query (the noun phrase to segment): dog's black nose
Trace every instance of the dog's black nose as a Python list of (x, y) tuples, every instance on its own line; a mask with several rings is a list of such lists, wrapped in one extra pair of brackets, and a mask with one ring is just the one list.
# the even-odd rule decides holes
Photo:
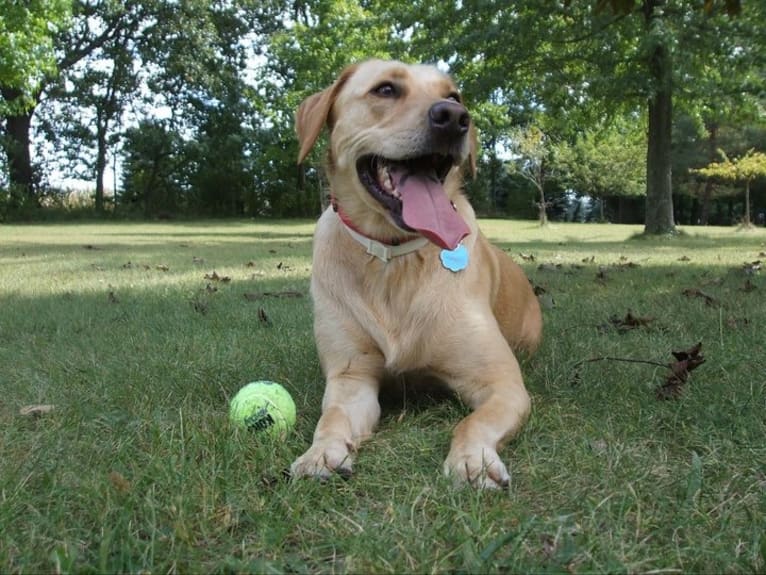
[(429, 124), (434, 135), (449, 139), (464, 135), (468, 131), (470, 122), (470, 115), (464, 106), (457, 102), (449, 100), (443, 100), (432, 105), (428, 112), (429, 116)]

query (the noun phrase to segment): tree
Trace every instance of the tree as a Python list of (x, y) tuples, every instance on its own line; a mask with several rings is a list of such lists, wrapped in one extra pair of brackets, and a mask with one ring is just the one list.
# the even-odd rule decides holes
[(242, 113), (237, 113), (235, 102), (223, 103), (210, 109), (204, 122), (192, 141), (187, 144), (187, 154), (191, 168), (190, 183), (196, 206), (204, 213), (219, 216), (242, 216), (245, 208), (245, 201), (255, 186), (250, 161), (252, 155), (248, 153), (249, 144), (254, 138), (241, 123)]
[(599, 126), (585, 130), (571, 143), (565, 141), (555, 145), (553, 157), (560, 179), (577, 192), (599, 200), (600, 212), (600, 220), (605, 221), (604, 206), (604, 198), (612, 196), (640, 196), (645, 194), (646, 188), (646, 138), (643, 124), (632, 119), (624, 119), (609, 125)]
[[(355, 0), (316, 0), (284, 3), (283, 14), (292, 24), (271, 35), (269, 47), (270, 59), (264, 71), (266, 80), (263, 84), (268, 109), (263, 111), (272, 131), (294, 141), (293, 115), (300, 102), (306, 97), (329, 86), (343, 68), (356, 61), (374, 57), (407, 59), (407, 44), (393, 32), (393, 21), (383, 5), (376, 1), (363, 3)], [(323, 194), (322, 172), (315, 159), (322, 157), (320, 144), (304, 165), (294, 169), (295, 192), (300, 196), (314, 194), (317, 199), (313, 205), (325, 205), (327, 200)], [(288, 150), (294, 155), (289, 159), (294, 166), (297, 151)]]
[(674, 96), (684, 106), (722, 85), (714, 80), (718, 71), (747, 80), (740, 88), (752, 92), (764, 83), (762, 76), (753, 72), (764, 50), (757, 40), (765, 24), (762, 3), (742, 3), (737, 0), (708, 0), (701, 4), (682, 0), (594, 0), (590, 1), (522, 0), (511, 3), (480, 2), (476, 0), (437, 4), (419, 0), (401, 25), (410, 27), (417, 50), (449, 63), (458, 77), (465, 79), (476, 95), (496, 89), (504, 98), (510, 115), (523, 108), (554, 118), (563, 129), (584, 126), (619, 113), (633, 113), (645, 108), (648, 122), (646, 157), (646, 234), (662, 234), (674, 232), (670, 158)]
[[(260, 117), (265, 109), (260, 70), (252, 70), (266, 36), (281, 28), (274, 3), (257, 0), (237, 0), (233, 2), (216, 2), (209, 0), (187, 0), (180, 2), (165, 0), (159, 3), (155, 19), (142, 31), (145, 39), (140, 48), (140, 60), (152, 63), (153, 71), (146, 81), (152, 108), (163, 108), (169, 111), (168, 129), (183, 135), (187, 141), (183, 152), (189, 177), (188, 206), (198, 212), (219, 215), (241, 215), (245, 209), (250, 213), (261, 213), (261, 204), (257, 196), (253, 165), (261, 161), (261, 155), (257, 153)], [(293, 163), (284, 157), (283, 166)]]
[(165, 213), (169, 214), (179, 210), (187, 183), (181, 178), (186, 173), (182, 139), (177, 133), (169, 130), (166, 124), (160, 121), (144, 120), (138, 126), (128, 129), (125, 135), (123, 177), (121, 191), (118, 197), (121, 206), (129, 208), (138, 207), (145, 217), (150, 217)]
[(30, 0), (26, 2), (11, 0), (0, 0), (0, 87), (0, 116), (2, 123), (0, 134), (0, 142), (6, 156), (12, 203), (17, 204), (34, 198), (34, 176), (29, 148), (29, 134), (31, 114), (47, 78), (56, 73), (57, 66), (54, 44), (54, 36), (69, 25), (71, 12), (71, 0)]
[[(94, 49), (79, 61), (66, 68), (48, 88), (48, 102), (44, 103), (38, 118), (41, 129), (46, 133), (48, 142), (58, 146), (70, 166), (85, 165), (86, 171), (77, 175), (95, 181), (95, 211), (100, 214), (104, 209), (105, 175), (109, 151), (119, 140), (117, 129), (123, 119), (126, 107), (138, 91), (139, 85), (138, 70), (134, 63), (140, 26), (148, 14), (144, 13), (145, 3), (118, 7), (123, 22), (110, 41)], [(103, 13), (90, 17), (91, 26), (104, 26), (114, 15)]]
[(728, 157), (723, 150), (718, 150), (722, 157), (722, 161), (712, 163), (705, 167), (692, 171), (704, 177), (737, 183), (745, 183), (745, 209), (742, 225), (749, 228), (752, 224), (750, 209), (750, 183), (757, 178), (766, 177), (766, 154), (752, 150), (750, 150), (744, 155), (733, 160)]
[[(702, 178), (693, 171), (720, 160), (719, 149), (726, 149), (729, 157), (743, 155), (751, 148), (766, 149), (766, 117), (761, 117), (752, 101), (729, 97), (723, 93), (717, 100), (706, 103), (687, 113), (678, 114), (674, 122), (673, 145), (673, 179), (674, 193), (679, 201), (685, 196), (692, 198), (692, 213), (688, 213), (690, 222), (707, 225), (716, 212), (720, 213), (720, 201), (736, 194), (736, 190), (732, 185), (720, 186), (720, 181), (713, 178)], [(683, 206), (684, 202), (677, 201), (676, 207)]]
[[(12, 102), (5, 114), (6, 126), (4, 143), (8, 157), (10, 188), (20, 190), (30, 203), (37, 204), (38, 200), (30, 151), (30, 136), (33, 116), (45, 91), (59, 79), (61, 73), (69, 69), (96, 50), (111, 42), (121, 30), (133, 21), (129, 18), (123, 18), (133, 5), (142, 3), (137, 0), (122, 2), (102, 2), (98, 0), (76, 0), (65, 4), (71, 7), (71, 19), (66, 19), (66, 26), (48, 26), (44, 21), (41, 25), (49, 31), (55, 56), (55, 65), (48, 65), (40, 69), (33, 83), (27, 83), (25, 88), (11, 89), (12, 100), (4, 94), (4, 99)], [(41, 5), (46, 2), (32, 2)]]
[(514, 159), (510, 164), (511, 170), (522, 177), (533, 185), (538, 195), (536, 205), (538, 212), (538, 219), (541, 226), (545, 226), (548, 222), (547, 211), (550, 205), (545, 196), (545, 184), (552, 166), (550, 159), (553, 147), (550, 138), (538, 128), (533, 126), (515, 129), (511, 138), (512, 145), (511, 151), (514, 155)]

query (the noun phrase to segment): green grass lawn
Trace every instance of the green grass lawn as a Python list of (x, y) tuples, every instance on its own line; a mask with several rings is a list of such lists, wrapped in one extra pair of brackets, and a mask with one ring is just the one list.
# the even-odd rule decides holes
[[(744, 264), (766, 259), (766, 231), (739, 232), (732, 228), (694, 228), (673, 240), (630, 239), (641, 228), (615, 225), (554, 225), (542, 230), (530, 222), (484, 221), (484, 231), (523, 265), (544, 301), (545, 339), (537, 355), (522, 362), (534, 412), (522, 434), (501, 452), (514, 477), (508, 492), (457, 490), (440, 474), (452, 429), (467, 410), (457, 401), (391, 401), (385, 407), (378, 434), (361, 449), (351, 480), (288, 482), (282, 472), (308, 447), (319, 412), (323, 385), (311, 331), (311, 305), (308, 293), (312, 223), (227, 222), (139, 224), (0, 225), (0, 572), (396, 572), (762, 572), (766, 571), (766, 273)], [(299, 414), (295, 431), (283, 442), (236, 431), (227, 422), (228, 400), (246, 382), (266, 378), (282, 382), (294, 396)], [(674, 352), (699, 343), (706, 362), (693, 371), (677, 399), (658, 400), (654, 392), (670, 372), (662, 366), (609, 360), (578, 363), (592, 358), (612, 357), (670, 363)], [(614, 322), (629, 313), (646, 321), (634, 329), (621, 329)], [(49, 413), (24, 416), (22, 409), (34, 405), (54, 405)]]

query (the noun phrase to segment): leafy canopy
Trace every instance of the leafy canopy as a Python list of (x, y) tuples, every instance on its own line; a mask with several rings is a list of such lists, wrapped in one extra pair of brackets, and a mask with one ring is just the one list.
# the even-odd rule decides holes
[(692, 170), (692, 172), (708, 178), (714, 178), (734, 182), (748, 182), (760, 177), (766, 177), (766, 153), (755, 151), (751, 149), (744, 155), (738, 158), (730, 159), (723, 150), (718, 150), (723, 158), (721, 162), (714, 162), (703, 168)]
[(0, 100), (0, 113), (18, 112), (31, 105), (34, 99), (33, 94), (38, 91), (46, 76), (53, 75), (56, 71), (56, 63), (54, 49), (54, 36), (69, 24), (71, 15), (72, 5), (71, 0), (0, 0), (0, 86), (3, 96)]

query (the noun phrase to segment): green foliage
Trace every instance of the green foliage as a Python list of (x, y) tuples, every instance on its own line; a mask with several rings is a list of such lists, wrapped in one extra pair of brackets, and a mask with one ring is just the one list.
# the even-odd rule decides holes
[[(267, 78), (264, 82), (266, 97), (263, 111), (268, 121), (281, 132), (292, 137), (294, 112), (304, 98), (331, 85), (341, 70), (352, 63), (374, 57), (406, 59), (405, 44), (391, 34), (391, 26), (384, 11), (378, 11), (376, 1), (368, 4), (350, 0), (318, 0), (298, 4), (290, 15), (290, 23), (270, 36), (268, 50), (271, 58), (264, 68)], [(321, 145), (313, 156), (321, 159)]]
[(625, 120), (619, 123), (586, 129), (576, 137), (574, 143), (562, 142), (555, 147), (554, 160), (563, 181), (575, 191), (596, 198), (602, 198), (610, 196), (636, 196), (645, 194), (646, 164), (645, 152), (646, 148), (645, 130), (640, 121)]
[(720, 179), (725, 181), (738, 182), (748, 182), (760, 177), (766, 177), (766, 154), (762, 152), (758, 152), (754, 150), (750, 150), (744, 155), (738, 158), (730, 159), (723, 150), (718, 150), (723, 158), (721, 161), (712, 163), (703, 168), (693, 170), (693, 172), (704, 177)]
[(0, 116), (23, 111), (33, 104), (37, 93), (46, 78), (55, 74), (57, 67), (55, 57), (54, 37), (69, 25), (71, 13), (71, 0), (29, 0), (22, 2), (15, 0), (0, 0)]
[(751, 149), (742, 156), (733, 160), (728, 157), (723, 150), (719, 150), (723, 161), (712, 163), (705, 167), (691, 171), (703, 177), (731, 182), (743, 182), (745, 186), (745, 211), (743, 223), (747, 226), (751, 225), (750, 210), (750, 183), (757, 178), (766, 178), (766, 154)]
[[(664, 89), (667, 112), (674, 97), (676, 109), (697, 110), (704, 101), (714, 108), (724, 93), (751, 95), (763, 90), (763, 76), (757, 72), (764, 60), (763, 46), (754, 40), (765, 23), (762, 3), (746, 3), (737, 17), (729, 15), (738, 12), (722, 2), (706, 2), (704, 6), (681, 0), (658, 2), (652, 0), (573, 2), (526, 0), (510, 4), (477, 2), (450, 3), (449, 7), (418, 0), (404, 25), (411, 25), (417, 53), (431, 54), (448, 62), (471, 95), (480, 101), (490, 98), (505, 109), (508, 118), (522, 126), (538, 116), (545, 116), (544, 131), (557, 139), (572, 141), (580, 130), (624, 114), (635, 114)], [(656, 185), (671, 181), (667, 134), (651, 127), (648, 142), (664, 146), (660, 153), (650, 155), (650, 173), (658, 173), (657, 182), (646, 182), (660, 193), (662, 203), (671, 210), (670, 187)]]
[(183, 205), (186, 183), (183, 179), (183, 143), (177, 134), (168, 129), (164, 122), (145, 121), (126, 132), (124, 146), (125, 155), (122, 186), (118, 199), (122, 209), (139, 212), (146, 216), (155, 216), (161, 213), (173, 213)]
[[(640, 178), (633, 156), (638, 140), (623, 119), (645, 117), (644, 106), (663, 88), (671, 88), (677, 128), (689, 117), (700, 133), (687, 132), (672, 150), (673, 184), (678, 192), (698, 196), (698, 182), (687, 178), (689, 168), (699, 168), (712, 160), (706, 150), (722, 146), (729, 150), (765, 149), (749, 137), (733, 148), (728, 140), (714, 143), (711, 134), (762, 129), (765, 49), (757, 40), (766, 23), (766, 4), (746, 3), (735, 9), (722, 0), (691, 3), (684, 0), (587, 1), (527, 0), (511, 3), (471, 1), (436, 3), (420, 0), (404, 3), (387, 0), (236, 0), (232, 2), (155, 0), (57, 2), (4, 2), (0, 15), (0, 41), (17, 48), (0, 51), (0, 78), (6, 110), (10, 101), (27, 116), (7, 119), (4, 147), (8, 158), (2, 168), (30, 204), (39, 203), (47, 173), (35, 174), (30, 157), (44, 158), (37, 167), (93, 180), (98, 204), (107, 160), (120, 165), (126, 157), (120, 147), (127, 130), (155, 117), (166, 118), (167, 129), (184, 142), (184, 161), (195, 169), (179, 176), (184, 200), (176, 205), (221, 214), (314, 215), (322, 199), (322, 141), (303, 171), (295, 169), (294, 111), (304, 97), (325, 87), (350, 63), (370, 56), (437, 63), (455, 76), (482, 138), (481, 172), (468, 188), (479, 209), (500, 215), (512, 204), (517, 213), (527, 213), (531, 183), (504, 172), (517, 127), (537, 125), (550, 141), (572, 149), (548, 156), (546, 180), (552, 175), (589, 195), (634, 194)], [(627, 179), (615, 182), (615, 170), (599, 170), (620, 156)], [(655, 64), (660, 51), (669, 64), (658, 76)], [(661, 181), (670, 181), (668, 173), (660, 171)], [(618, 134), (626, 134), (622, 149)]]
[(533, 187), (536, 192), (537, 198), (534, 203), (538, 210), (538, 218), (541, 225), (545, 225), (548, 219), (547, 210), (554, 204), (546, 198), (546, 191), (549, 186), (548, 182), (556, 178), (563, 179), (561, 174), (557, 173), (559, 167), (565, 167), (555, 161), (556, 144), (551, 137), (543, 132), (539, 127), (531, 125), (510, 130), (509, 149), (513, 159), (507, 164), (510, 173), (524, 180)]

